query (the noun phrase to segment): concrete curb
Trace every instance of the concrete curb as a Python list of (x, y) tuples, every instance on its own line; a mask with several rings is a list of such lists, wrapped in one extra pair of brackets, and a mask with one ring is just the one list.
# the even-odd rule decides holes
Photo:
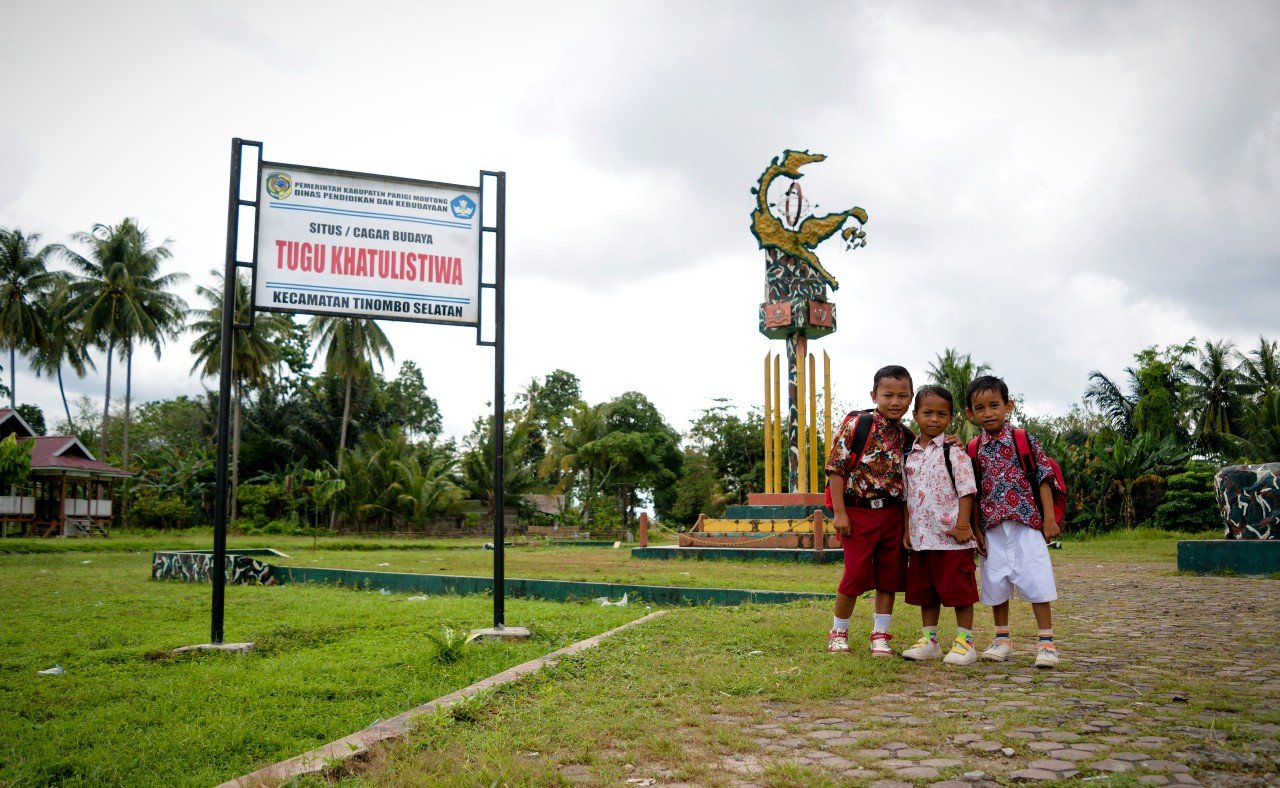
[(608, 637), (661, 616), (669, 611), (658, 610), (631, 622), (491, 676), (462, 689), (436, 699), (313, 750), (223, 783), (218, 788), (248, 788), (252, 786), (276, 785), (299, 776), (318, 773), (338, 762), (363, 756), (375, 745), (400, 739), (413, 729), (413, 718), (435, 712), (488, 689), (510, 683), (568, 656), (593, 647)]

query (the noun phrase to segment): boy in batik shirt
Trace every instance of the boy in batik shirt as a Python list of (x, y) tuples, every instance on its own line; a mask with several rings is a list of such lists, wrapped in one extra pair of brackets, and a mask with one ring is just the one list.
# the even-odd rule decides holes
[[(896, 593), (905, 590), (906, 554), (902, 545), (905, 513), (902, 459), (914, 436), (900, 421), (912, 401), (912, 380), (906, 368), (894, 365), (881, 368), (875, 373), (871, 395), (876, 410), (847, 419), (833, 440), (826, 467), (833, 500), (834, 526), (842, 542), (845, 570), (837, 591), (832, 630), (828, 634), (828, 652), (848, 653), (848, 627), (857, 597), (869, 590), (875, 589), (875, 613), (869, 648), (874, 656), (892, 656), (890, 624)], [(853, 443), (858, 421), (871, 419), (870, 431), (860, 453)]]
[(984, 532), (987, 552), (980, 571), (980, 596), (982, 603), (992, 607), (995, 632), (993, 643), (981, 655), (983, 659), (1004, 661), (1013, 654), (1009, 625), (1009, 604), (1014, 588), (1023, 599), (1031, 603), (1039, 630), (1036, 667), (1051, 668), (1058, 666), (1059, 657), (1053, 637), (1050, 603), (1056, 599), (1056, 585), (1046, 543), (1060, 532), (1054, 512), (1050, 479), (1053, 473), (1039, 442), (1028, 433), (1027, 439), (1036, 470), (1037, 489), (1033, 487), (1019, 460), (1012, 427), (1007, 422), (1014, 409), (1005, 381), (992, 376), (981, 376), (970, 384), (966, 393), (968, 418), (983, 428), (983, 433), (976, 441), (976, 453), (971, 449), (978, 474), (980, 525)]

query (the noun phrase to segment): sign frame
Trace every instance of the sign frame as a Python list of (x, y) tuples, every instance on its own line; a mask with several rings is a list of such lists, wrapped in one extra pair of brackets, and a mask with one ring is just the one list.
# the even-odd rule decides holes
[[(400, 321), (464, 327), (475, 330), (476, 346), (494, 347), (493, 458), (494, 542), (494, 630), (501, 632), (505, 622), (504, 500), (505, 482), (505, 273), (506, 171), (480, 170), (478, 186), (471, 186), (268, 161), (263, 158), (263, 142), (233, 138), (231, 148), (221, 333), (219, 391), (216, 431), (214, 529), (210, 573), (212, 591), (210, 644), (223, 645), (226, 572), (226, 532), (229, 498), (229, 457), (232, 348), (235, 330), (253, 331), (256, 311), (268, 311), (296, 314), (332, 315), (341, 313), (272, 309), (256, 304), (263, 167), (287, 167), (331, 175), (370, 178), (392, 182), (445, 188), (475, 195), (476, 211), (475, 322), (400, 317)], [(240, 208), (255, 209), (252, 262), (239, 260)], [(250, 269), (251, 284), (248, 322), (236, 323), (236, 283), (241, 267)], [(258, 164), (252, 200), (243, 198), (242, 150), (247, 147), (258, 148)], [(493, 339), (484, 339), (484, 306), (482, 292), (493, 290)], [(484, 281), (484, 234), (493, 233), (493, 282)], [(494, 200), (496, 213), (492, 226), (485, 225), (485, 179), (495, 184)], [(395, 320), (393, 316), (357, 314), (349, 316), (379, 320)]]
[(258, 273), (263, 261), (259, 260), (259, 245), (263, 212), (261, 201), (264, 172), (274, 169), (284, 169), (334, 177), (384, 181), (409, 186), (460, 192), (470, 195), (478, 205), (475, 220), (476, 250), (475, 281), (468, 290), (476, 310), (476, 321), (446, 320), (423, 317), (357, 313), (351, 315), (372, 319), (478, 328), (482, 325), (481, 296), (483, 285), (483, 207), (484, 193), (483, 184), (475, 186), (348, 170), (265, 160), (260, 157), (256, 173), (254, 201), (256, 209), (254, 218), (252, 275), (250, 284), (251, 312), (265, 311), (289, 314), (311, 314), (334, 315), (339, 313), (332, 311), (312, 311), (305, 309), (287, 309), (258, 304)]

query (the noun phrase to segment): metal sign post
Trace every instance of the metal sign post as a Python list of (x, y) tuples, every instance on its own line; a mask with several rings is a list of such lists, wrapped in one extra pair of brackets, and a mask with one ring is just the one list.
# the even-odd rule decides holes
[[(474, 326), (478, 345), (495, 347), (493, 459), (494, 549), (494, 630), (481, 630), (481, 636), (528, 637), (528, 630), (504, 627), (504, 494), (505, 172), (480, 171), (480, 187), (433, 182), (263, 161), (262, 143), (234, 138), (232, 144), (221, 336), (213, 552), (210, 570), (212, 593), (211, 645), (223, 643), (227, 550), (229, 435), (234, 331), (253, 329), (253, 316), (258, 310)], [(253, 261), (238, 261), (240, 208), (255, 208)], [(250, 268), (252, 281), (248, 323), (235, 323), (237, 269)], [(242, 148), (258, 148), (257, 176), (253, 199), (242, 199)], [(494, 290), (494, 339), (482, 339), (481, 291)], [(494, 282), (483, 282), (483, 233), (494, 233)], [(494, 226), (484, 226), (485, 179), (496, 181)]]

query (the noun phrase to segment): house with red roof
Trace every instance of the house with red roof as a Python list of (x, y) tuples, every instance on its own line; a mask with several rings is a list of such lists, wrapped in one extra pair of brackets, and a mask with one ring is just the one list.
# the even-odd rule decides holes
[(0, 407), (0, 441), (12, 434), (20, 444), (31, 443), (31, 471), (24, 483), (0, 491), (0, 537), (15, 533), (51, 536), (71, 536), (109, 533), (116, 483), (132, 474), (96, 459), (75, 436), (39, 436), (15, 410)]

